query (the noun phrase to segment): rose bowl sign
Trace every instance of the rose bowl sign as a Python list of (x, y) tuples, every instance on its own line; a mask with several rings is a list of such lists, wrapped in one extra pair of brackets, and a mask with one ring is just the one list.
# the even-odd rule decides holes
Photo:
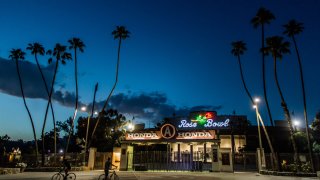
[(178, 128), (176, 129), (189, 130), (195, 130), (200, 129), (198, 130), (213, 129), (225, 129), (229, 128), (230, 124), (230, 119), (225, 117), (218, 117), (216, 113), (217, 112), (211, 111), (207, 112), (200, 112), (194, 113), (188, 118), (177, 120), (174, 123), (174, 125)]

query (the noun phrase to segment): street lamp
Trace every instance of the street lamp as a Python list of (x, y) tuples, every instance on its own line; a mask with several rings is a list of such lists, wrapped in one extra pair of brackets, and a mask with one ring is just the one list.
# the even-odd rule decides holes
[(264, 155), (263, 153), (262, 146), (262, 142), (260, 128), (259, 113), (258, 108), (258, 104), (260, 101), (260, 99), (259, 98), (255, 98), (254, 101), (255, 103), (253, 107), (255, 108), (256, 112), (257, 125), (258, 129), (259, 144), (260, 158), (259, 170), (261, 170), (263, 163), (263, 158), (264, 160), (263, 156)]

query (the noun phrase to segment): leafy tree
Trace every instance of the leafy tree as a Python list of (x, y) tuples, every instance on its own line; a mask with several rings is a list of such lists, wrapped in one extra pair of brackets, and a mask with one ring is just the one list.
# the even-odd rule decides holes
[[(120, 62), (120, 53), (122, 40), (123, 40), (130, 37), (129, 36), (130, 32), (123, 26), (118, 26), (117, 25), (116, 30), (113, 31), (112, 34), (114, 38), (115, 39), (119, 39), (118, 48), (117, 58), (116, 75), (114, 84), (108, 96), (106, 101), (105, 102), (101, 111), (101, 112), (105, 111), (106, 108), (116, 86), (118, 81), (119, 68)], [(92, 139), (95, 133), (95, 132), (100, 120), (100, 115), (99, 115), (96, 123), (92, 133), (91, 139)]]
[[(261, 48), (264, 49), (265, 45), (265, 41), (264, 43), (265, 38), (265, 34), (264, 30), (265, 24), (270, 24), (271, 21), (275, 19), (275, 16), (268, 10), (263, 7), (260, 7), (258, 11), (254, 18), (252, 18), (251, 22), (254, 28), (259, 28), (257, 27), (261, 26), (261, 44), (262, 42)], [(262, 75), (263, 83), (264, 97), (266, 104), (270, 121), (271, 125), (274, 126), (271, 112), (270, 107), (268, 101), (266, 87), (265, 68), (265, 55), (266, 54), (262, 53)]]
[(295, 132), (294, 135), (294, 136), (297, 146), (299, 152), (304, 152), (304, 153), (308, 152), (308, 148), (307, 137), (306, 133), (305, 133), (301, 131), (297, 131), (299, 132)]
[(319, 111), (314, 119), (314, 120), (311, 125), (313, 137), (314, 140), (313, 145), (313, 151), (319, 153), (320, 153), (320, 113)]
[[(127, 122), (125, 116), (124, 116), (117, 111), (117, 110), (110, 109), (105, 112), (104, 110), (101, 115), (99, 115), (101, 118), (99, 124), (96, 129), (96, 132), (93, 137), (91, 143), (92, 146), (97, 147), (98, 151), (111, 152), (113, 151), (113, 147), (115, 146), (119, 146), (121, 141), (124, 137), (125, 129), (124, 131), (124, 126), (125, 126)], [(77, 128), (77, 136), (81, 139), (85, 137), (86, 129), (86, 118), (81, 117), (83, 118), (79, 118)], [(98, 119), (99, 118), (92, 118), (90, 122), (90, 126), (89, 129), (93, 129)]]
[(16, 68), (18, 76), (20, 88), (24, 104), (25, 107), (27, 111), (32, 127), (33, 135), (35, 143), (36, 159), (36, 163), (37, 165), (38, 155), (38, 145), (37, 140), (36, 133), (34, 125), (34, 122), (27, 104), (25, 99), (25, 95), (24, 93), (22, 81), (20, 73), (19, 65), (19, 61), (24, 60), (25, 58), (25, 52), (24, 52), (20, 49), (12, 49), (10, 52), (9, 58), (13, 60), (15, 62), (16, 66)]

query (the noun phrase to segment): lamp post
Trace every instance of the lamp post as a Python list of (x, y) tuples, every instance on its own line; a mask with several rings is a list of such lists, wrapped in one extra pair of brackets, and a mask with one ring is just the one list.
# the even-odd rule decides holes
[(262, 144), (261, 134), (260, 127), (260, 119), (259, 121), (260, 116), (259, 118), (258, 104), (260, 101), (260, 99), (259, 98), (255, 98), (254, 100), (255, 104), (253, 107), (255, 108), (256, 112), (257, 125), (258, 129), (259, 146), (260, 155), (259, 157), (260, 159), (259, 170), (263, 169), (262, 168), (263, 162), (264, 156), (263, 158), (264, 153), (263, 155)]

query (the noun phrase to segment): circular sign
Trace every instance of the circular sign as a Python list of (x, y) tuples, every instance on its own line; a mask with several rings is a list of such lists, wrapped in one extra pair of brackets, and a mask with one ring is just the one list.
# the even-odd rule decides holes
[(162, 137), (166, 139), (170, 139), (174, 137), (176, 133), (176, 130), (174, 126), (170, 124), (164, 124), (161, 128), (160, 132), (161, 132)]

